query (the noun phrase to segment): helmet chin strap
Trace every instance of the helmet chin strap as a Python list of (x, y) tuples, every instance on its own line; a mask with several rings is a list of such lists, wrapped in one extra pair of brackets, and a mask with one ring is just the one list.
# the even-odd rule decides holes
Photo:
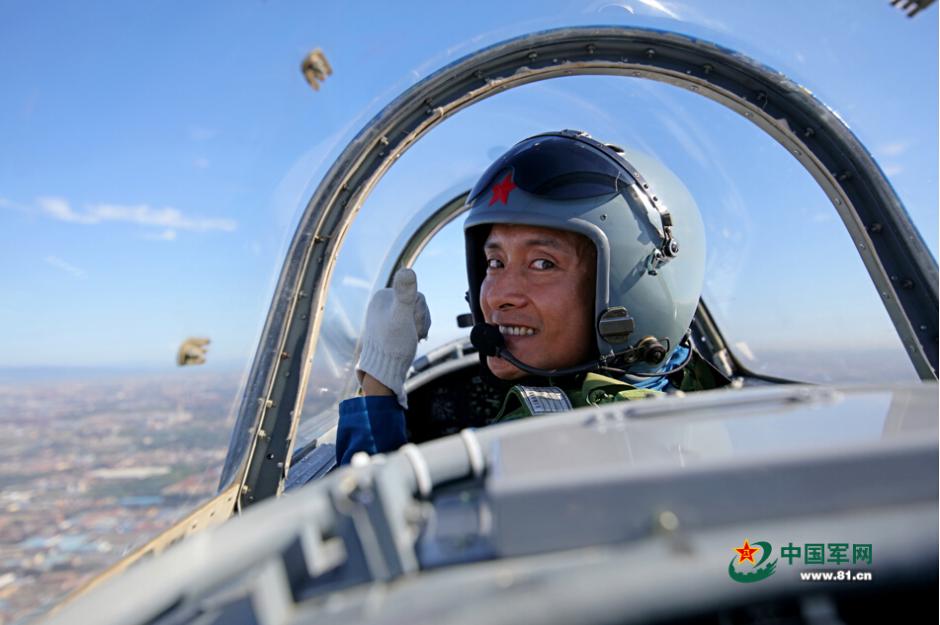
[[(473, 326), (470, 337), (471, 342), (478, 351), (486, 356), (500, 357), (525, 372), (533, 375), (545, 377), (554, 377), (565, 376), (600, 369), (626, 375), (627, 371), (609, 366), (603, 359), (592, 360), (577, 366), (560, 369), (542, 369), (530, 366), (517, 359), (505, 346), (505, 339), (499, 331), (498, 326), (484, 323), (478, 323)], [(681, 370), (690, 362), (692, 350), (690, 345), (689, 352), (683, 362), (676, 367), (668, 371), (649, 373), (633, 373), (629, 374), (641, 377), (653, 377), (671, 374)], [(684, 341), (688, 340), (687, 334)]]

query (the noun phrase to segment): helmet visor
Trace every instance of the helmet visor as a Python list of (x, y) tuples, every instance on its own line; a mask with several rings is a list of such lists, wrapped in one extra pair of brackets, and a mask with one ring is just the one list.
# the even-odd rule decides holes
[(628, 173), (626, 162), (619, 163), (614, 160), (615, 156), (606, 154), (598, 147), (576, 137), (551, 135), (540, 135), (522, 141), (501, 157), (489, 167), (471, 191), (467, 204), (472, 204), (483, 194), (489, 192), (510, 173), (513, 185), (531, 194), (554, 200), (568, 200), (583, 199), (619, 193), (636, 182)]

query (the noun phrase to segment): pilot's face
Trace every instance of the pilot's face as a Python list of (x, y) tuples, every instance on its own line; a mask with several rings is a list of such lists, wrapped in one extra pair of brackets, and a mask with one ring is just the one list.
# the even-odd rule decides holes
[[(594, 341), (593, 320), (595, 292), (596, 252), (593, 243), (580, 234), (541, 227), (495, 224), (484, 245), (488, 271), (481, 285), (480, 300), (485, 321), (499, 326), (509, 351), (525, 364), (544, 369), (562, 368), (581, 364), (590, 357)], [(520, 378), (527, 374), (499, 357), (487, 357), (487, 364), (494, 375), (505, 380)]]

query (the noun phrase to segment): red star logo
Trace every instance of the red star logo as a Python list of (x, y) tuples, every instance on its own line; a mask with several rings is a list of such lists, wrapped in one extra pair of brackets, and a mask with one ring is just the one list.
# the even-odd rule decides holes
[(491, 206), (498, 201), (507, 204), (509, 193), (517, 187), (512, 180), (512, 174), (508, 173), (503, 180), (493, 186), (492, 190), (493, 194), (488, 206)]
[(754, 557), (754, 553), (760, 550), (760, 548), (751, 548), (748, 541), (746, 538), (742, 548), (735, 548), (735, 551), (739, 553), (738, 564), (749, 561), (753, 564), (756, 564)]

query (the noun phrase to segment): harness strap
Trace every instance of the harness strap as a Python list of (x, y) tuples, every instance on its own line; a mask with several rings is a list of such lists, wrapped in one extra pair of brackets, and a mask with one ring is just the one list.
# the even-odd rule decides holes
[(571, 410), (573, 405), (567, 395), (559, 387), (531, 387), (518, 385), (513, 387), (511, 391), (524, 403), (531, 415), (535, 415), (553, 412), (561, 412)]

